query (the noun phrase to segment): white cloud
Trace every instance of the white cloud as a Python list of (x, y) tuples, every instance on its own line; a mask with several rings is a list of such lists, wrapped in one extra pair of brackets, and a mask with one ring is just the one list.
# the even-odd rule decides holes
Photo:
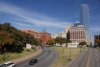
[(19, 23), (18, 22), (14, 24), (22, 26), (27, 26), (27, 27), (32, 25), (28, 24)]
[(10, 14), (18, 17), (21, 18), (21, 21), (26, 22), (30, 24), (33, 24), (39, 26), (47, 26), (51, 27), (54, 26), (52, 27), (64, 28), (64, 26), (69, 25), (72, 23), (60, 21), (49, 17), (41, 14), (37, 14), (39, 13), (29, 11), (20, 7), (20, 8), (16, 6), (3, 2), (0, 2), (0, 12), (2, 12)]
[(100, 32), (100, 27), (99, 26), (95, 26), (95, 27), (90, 28), (91, 31), (96, 32)]

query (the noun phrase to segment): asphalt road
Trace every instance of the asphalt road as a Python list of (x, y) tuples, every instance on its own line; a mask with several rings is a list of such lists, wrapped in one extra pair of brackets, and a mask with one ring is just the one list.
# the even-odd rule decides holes
[(33, 57), (33, 58), (37, 58), (39, 60), (38, 63), (37, 63), (33, 65), (29, 65), (29, 62), (32, 58), (31, 58), (22, 62), (21, 62), (17, 64), (16, 63), (16, 67), (50, 67), (51, 64), (55, 61), (57, 57), (57, 53), (52, 49), (48, 48), (50, 47), (45, 47), (42, 53), (39, 55), (35, 57)]
[(100, 53), (97, 49), (93, 48), (90, 48), (86, 49), (82, 54), (81, 52), (81, 56), (80, 54), (76, 59), (72, 60), (72, 62), (71, 62), (66, 66), (69, 67), (100, 67)]

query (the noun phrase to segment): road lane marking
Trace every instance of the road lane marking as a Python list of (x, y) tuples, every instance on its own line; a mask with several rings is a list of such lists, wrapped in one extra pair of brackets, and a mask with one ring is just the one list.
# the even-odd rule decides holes
[(91, 54), (92, 52), (90, 48), (90, 50), (89, 57), (87, 61), (86, 67), (89, 67), (90, 57), (91, 59)]

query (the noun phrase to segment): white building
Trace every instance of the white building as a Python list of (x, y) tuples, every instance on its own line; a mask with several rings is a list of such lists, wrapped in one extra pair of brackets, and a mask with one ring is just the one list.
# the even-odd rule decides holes
[(30, 44), (26, 44), (26, 48), (31, 49), (32, 47), (32, 45)]
[(63, 32), (61, 37), (63, 38), (67, 38), (67, 33)]
[(54, 38), (58, 37), (58, 34), (52, 34), (51, 37)]
[(72, 43), (74, 42), (70, 43), (68, 43), (67, 47), (72, 48), (77, 48), (79, 45), (80, 44), (76, 42)]
[(65, 29), (65, 33), (68, 33), (68, 29), (69, 30), (71, 26), (66, 26)]

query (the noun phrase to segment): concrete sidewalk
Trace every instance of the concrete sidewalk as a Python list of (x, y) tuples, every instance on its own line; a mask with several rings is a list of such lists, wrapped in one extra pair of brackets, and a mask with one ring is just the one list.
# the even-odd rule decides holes
[(14, 61), (16, 64), (26, 60), (32, 57), (34, 57), (42, 53), (43, 50), (40, 48), (41, 49), (37, 49), (37, 51), (32, 54), (28, 55), (24, 57), (13, 60), (11, 61)]

